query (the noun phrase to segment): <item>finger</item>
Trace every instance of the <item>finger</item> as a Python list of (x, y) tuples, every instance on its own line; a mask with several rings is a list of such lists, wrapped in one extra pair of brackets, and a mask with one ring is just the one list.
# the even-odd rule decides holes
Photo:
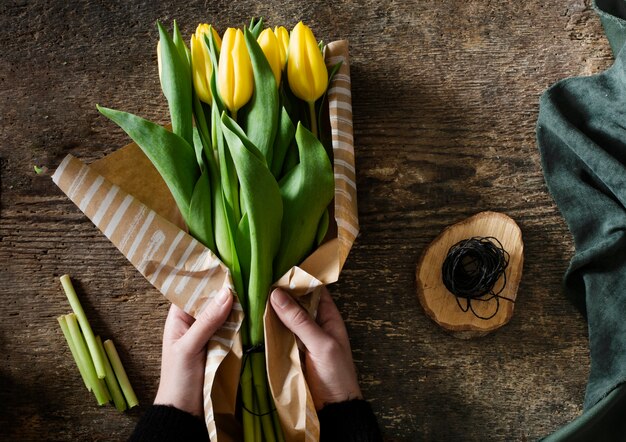
[(187, 332), (180, 340), (190, 353), (196, 353), (204, 350), (209, 340), (224, 322), (231, 310), (233, 299), (232, 292), (228, 289), (222, 289), (211, 301), (198, 316)]
[(194, 318), (186, 313), (176, 305), (172, 304), (171, 303), (164, 327), (164, 340), (176, 340), (183, 336), (194, 321)]
[(317, 321), (322, 329), (331, 336), (346, 349), (350, 347), (348, 334), (343, 319), (330, 294), (327, 288), (323, 287), (321, 292), (320, 301), (318, 307)]
[(299, 304), (287, 293), (283, 290), (278, 288), (271, 293), (271, 302), (275, 312), (284, 325), (298, 337), (309, 351), (314, 353), (324, 347), (328, 342), (330, 338)]

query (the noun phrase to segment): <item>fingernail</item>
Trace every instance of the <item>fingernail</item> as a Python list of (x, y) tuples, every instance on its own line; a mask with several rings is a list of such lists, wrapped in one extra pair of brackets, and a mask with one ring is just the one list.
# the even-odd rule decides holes
[(228, 289), (222, 289), (218, 294), (215, 299), (216, 303), (219, 305), (224, 305), (228, 301), (231, 296), (230, 290)]
[(282, 290), (280, 289), (275, 289), (272, 293), (271, 297), (274, 304), (275, 304), (280, 308), (284, 308), (289, 302), (289, 295)]

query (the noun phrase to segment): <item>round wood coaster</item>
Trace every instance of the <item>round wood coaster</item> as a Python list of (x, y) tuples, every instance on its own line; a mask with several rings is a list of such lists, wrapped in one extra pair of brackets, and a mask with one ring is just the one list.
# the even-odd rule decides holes
[[(462, 240), (474, 237), (495, 237), (500, 241), (503, 247), (510, 255), (509, 264), (506, 270), (506, 285), (500, 296), (515, 300), (522, 274), (523, 260), (523, 243), (520, 229), (513, 219), (501, 213), (487, 211), (479, 213), (447, 228), (425, 249), (417, 264), (416, 275), (418, 297), (427, 315), (442, 327), (458, 338), (467, 339), (483, 336), (507, 323), (513, 315), (514, 303), (501, 298), (497, 307), (495, 298), (488, 302), (472, 301), (472, 307), (479, 316), (488, 317), (498, 308), (497, 314), (489, 319), (480, 319), (470, 311), (465, 312), (460, 308), (456, 298), (445, 286), (442, 279), (442, 266), (450, 247)], [(496, 289), (502, 286), (502, 276), (495, 285)], [(465, 307), (465, 300), (461, 298), (461, 303)]]

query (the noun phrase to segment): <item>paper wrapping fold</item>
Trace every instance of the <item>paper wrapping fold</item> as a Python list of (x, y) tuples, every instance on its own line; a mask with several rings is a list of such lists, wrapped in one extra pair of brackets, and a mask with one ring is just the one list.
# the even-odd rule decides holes
[[(212, 252), (185, 232), (180, 215), (164, 182), (137, 146), (131, 144), (88, 166), (70, 155), (65, 158), (53, 176), (53, 180), (147, 279), (168, 299), (193, 316), (201, 312), (211, 298), (223, 287), (233, 288), (229, 271)], [(350, 83), (347, 41), (339, 41), (328, 44), (325, 55), (328, 66), (343, 62), (330, 86), (328, 97), (334, 160), (335, 189), (334, 214), (336, 235), (325, 242), (300, 265), (289, 270), (275, 285), (287, 289), (314, 315), (316, 311), (320, 287), (336, 281), (358, 232)], [(313, 441), (319, 439), (319, 424), (311, 396), (305, 381), (296, 340), (268, 307), (264, 317), (268, 375), (271, 390), (287, 441)], [(220, 442), (239, 439), (241, 435), (235, 417), (237, 393), (242, 357), (242, 349), (239, 329), (244, 318), (241, 306), (236, 299), (232, 312), (226, 322), (209, 342), (204, 384), (205, 418), (211, 440)]]

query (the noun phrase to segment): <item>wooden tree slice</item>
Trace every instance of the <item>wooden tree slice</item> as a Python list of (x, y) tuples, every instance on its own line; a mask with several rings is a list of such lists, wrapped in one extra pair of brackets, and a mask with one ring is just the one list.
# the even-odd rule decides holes
[[(459, 307), (456, 296), (449, 292), (442, 281), (442, 266), (450, 247), (462, 240), (474, 237), (495, 237), (501, 242), (503, 247), (510, 255), (509, 264), (506, 270), (506, 285), (500, 296), (515, 300), (522, 274), (523, 262), (523, 243), (520, 229), (513, 219), (501, 213), (487, 211), (479, 213), (447, 228), (425, 249), (417, 264), (416, 275), (418, 297), (427, 315), (442, 327), (458, 338), (465, 339), (483, 336), (507, 323), (513, 315), (514, 302), (503, 299), (499, 299), (499, 309), (494, 298), (489, 302), (472, 301), (472, 307), (479, 316), (488, 317), (498, 308), (497, 313), (490, 319), (480, 319), (470, 311), (465, 312)], [(503, 277), (494, 286), (497, 290), (502, 286)], [(461, 299), (461, 305), (465, 306), (465, 300)]]

